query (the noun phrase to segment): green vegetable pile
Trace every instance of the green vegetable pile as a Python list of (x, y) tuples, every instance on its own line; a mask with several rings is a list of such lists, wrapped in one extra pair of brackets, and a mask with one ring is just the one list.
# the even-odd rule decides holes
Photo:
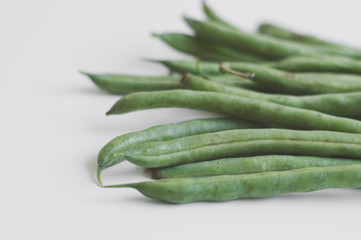
[[(107, 143), (99, 152), (97, 178), (101, 187), (132, 187), (148, 197), (172, 203), (183, 203), (197, 201), (224, 201), (241, 198), (269, 197), (292, 192), (307, 192), (329, 188), (361, 188), (361, 123), (360, 119), (361, 113), (361, 50), (293, 32), (271, 24), (260, 24), (257, 33), (247, 33), (226, 22), (216, 14), (204, 3), (203, 8), (208, 20), (200, 21), (185, 17), (186, 22), (194, 31), (194, 36), (178, 33), (152, 34), (174, 49), (193, 56), (195, 60), (151, 61), (165, 66), (174, 74), (167, 76), (139, 76), (115, 74), (86, 74), (100, 89), (113, 94), (125, 95), (110, 108), (106, 115), (120, 114), (147, 109), (173, 107), (196, 109), (223, 114), (226, 118), (198, 119), (157, 126), (148, 129), (119, 136)], [(104, 186), (101, 181), (101, 170), (125, 160), (147, 169), (152, 177), (160, 180), (118, 185)]]

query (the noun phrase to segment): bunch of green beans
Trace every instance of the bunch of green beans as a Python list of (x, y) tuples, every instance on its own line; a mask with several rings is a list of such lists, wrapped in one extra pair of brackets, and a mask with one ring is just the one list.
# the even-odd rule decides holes
[[(193, 60), (149, 60), (170, 69), (171, 75), (157, 76), (146, 76), (126, 74), (93, 74), (81, 72), (90, 78), (97, 87), (108, 93), (123, 95), (108, 111), (106, 115), (118, 115), (147, 109), (172, 107), (193, 109), (222, 114), (225, 118), (197, 119), (156, 126), (143, 130), (120, 135), (107, 143), (98, 154), (97, 179), (100, 187), (111, 188), (131, 187), (151, 198), (173, 203), (184, 203), (198, 201), (225, 201), (242, 198), (270, 197), (293, 192), (307, 192), (330, 188), (361, 188), (361, 120), (361, 55), (361, 50), (290, 30), (268, 23), (260, 24), (257, 33), (248, 33), (225, 21), (203, 2), (203, 10), (208, 20), (204, 21), (184, 18), (193, 31), (193, 35), (174, 32), (153, 35), (174, 49), (197, 58)], [(103, 170), (126, 160), (146, 170), (155, 181), (114, 185), (103, 185), (101, 175)]]

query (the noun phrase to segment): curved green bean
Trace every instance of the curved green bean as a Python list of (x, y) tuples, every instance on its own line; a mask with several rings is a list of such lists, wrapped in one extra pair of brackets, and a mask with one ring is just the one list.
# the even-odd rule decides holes
[(307, 156), (272, 155), (267, 155), (263, 156), (244, 157), (232, 158), (227, 158), (201, 162), (179, 165), (171, 167), (148, 169), (153, 179), (188, 177), (198, 177), (222, 175), (229, 175), (253, 173), (261, 172), (274, 171), (289, 170), (302, 168), (315, 167), (337, 166), (355, 164), (360, 164), (361, 160), (354, 160), (338, 158), (331, 158)]
[(203, 91), (209, 91), (229, 94), (276, 103), (287, 106), (306, 109), (313, 110), (337, 116), (357, 116), (361, 115), (361, 92), (331, 94), (325, 94), (306, 96), (298, 96), (274, 94), (261, 93), (240, 88), (228, 86), (218, 83), (209, 81), (197, 76), (189, 74), (185, 74), (182, 80), (182, 84), (188, 89)]
[(269, 124), (274, 124), (293, 128), (325, 130), (357, 133), (361, 133), (361, 121), (338, 117), (333, 116), (314, 111), (290, 107), (268, 102), (256, 100), (248, 98), (219, 93), (194, 91), (188, 90), (170, 90), (168, 91), (163, 91), (136, 93), (125, 96), (115, 103), (111, 109), (107, 113), (107, 115), (116, 114), (121, 114), (139, 110), (166, 107), (179, 107), (188, 108), (220, 113), (234, 117)]
[(127, 160), (139, 166), (149, 168), (155, 168), (172, 166), (182, 164), (236, 156), (243, 156), (251, 154), (256, 154), (260, 155), (267, 154), (305, 155), (310, 156), (336, 157), (361, 159), (361, 134), (355, 134), (325, 131), (305, 131), (281, 129), (246, 129), (244, 130), (232, 130), (213, 133), (200, 134), (167, 141), (146, 143), (127, 149), (124, 154)]
[(321, 55), (329, 55), (344, 56), (354, 58), (361, 58), (361, 51), (348, 51), (347, 49), (343, 49), (326, 46), (308, 46), (290, 41), (279, 39), (265, 35), (257, 34), (251, 34), (241, 31), (236, 31), (217, 23), (211, 22), (202, 22), (189, 18), (185, 18), (185, 20), (190, 27), (196, 32), (197, 36), (202, 39), (206, 39), (209, 41), (229, 47), (261, 56), (273, 59), (282, 58), (291, 56), (302, 55), (314, 56)]
[(116, 94), (126, 94), (141, 91), (148, 91), (163, 90), (178, 89), (183, 88), (179, 81), (179, 77), (173, 76), (137, 76), (133, 75), (113, 74), (92, 74), (84, 72), (80, 72), (89, 77), (93, 81), (96, 86), (105, 91), (109, 93)]
[[(272, 89), (291, 94), (309, 94), (332, 93), (354, 92), (361, 91), (361, 76), (357, 75), (349, 74), (325, 73), (299, 73), (295, 74), (260, 65), (248, 63), (232, 63), (228, 64), (224, 63), (220, 65), (220, 71), (227, 73), (232, 73), (236, 75), (240, 72), (245, 72), (252, 73), (250, 79), (263, 86)], [(243, 73), (239, 76), (246, 77)]]
[(100, 151), (98, 155), (98, 165), (97, 178), (100, 184), (101, 182), (100, 173), (105, 168), (123, 161), (125, 158), (123, 154), (126, 149), (134, 145), (147, 142), (156, 141), (161, 141), (173, 139), (197, 134), (221, 131), (225, 130), (245, 128), (258, 128), (264, 125), (242, 120), (226, 118), (216, 118), (214, 119), (200, 119), (190, 120), (182, 122), (170, 124), (160, 125), (136, 132), (121, 135), (113, 139), (104, 146)]
[(262, 58), (255, 56), (251, 54), (243, 53), (228, 48), (223, 46), (214, 44), (206, 43), (195, 38), (195, 37), (184, 34), (176, 33), (166, 33), (164, 34), (153, 34), (153, 36), (157, 37), (170, 46), (175, 49), (181, 52), (192, 55), (204, 60), (213, 61), (247, 61), (256, 62), (262, 60)]
[(199, 201), (225, 201), (243, 198), (256, 198), (276, 196), (282, 194), (294, 192), (308, 192), (330, 188), (357, 188), (361, 187), (361, 165), (349, 165), (345, 166), (339, 166), (323, 167), (299, 169), (287, 171), (279, 171), (237, 175), (227, 175), (207, 177), (191, 178), (175, 178), (144, 182), (109, 186), (104, 186), (108, 188), (119, 188), (128, 187), (136, 189), (146, 196), (158, 200), (173, 203), (183, 203)]

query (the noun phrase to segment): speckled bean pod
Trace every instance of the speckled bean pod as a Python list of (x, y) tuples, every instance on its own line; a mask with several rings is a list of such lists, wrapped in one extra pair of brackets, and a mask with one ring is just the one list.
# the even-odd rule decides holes
[(166, 107), (179, 107), (188, 108), (220, 113), (234, 117), (269, 124), (273, 124), (292, 128), (307, 129), (324, 130), (357, 133), (361, 133), (361, 122), (359, 121), (325, 114), (315, 111), (284, 106), (279, 104), (256, 100), (249, 98), (220, 93), (185, 90), (171, 90), (169, 91), (164, 91), (135, 93), (125, 96), (115, 103), (111, 109), (107, 113), (108, 115), (113, 114), (121, 114), (139, 110)]
[(243, 97), (276, 103), (287, 106), (293, 107), (313, 110), (337, 116), (357, 116), (361, 115), (361, 92), (313, 95), (309, 96), (298, 96), (262, 93), (236, 87), (227, 86), (223, 84), (210, 81), (200, 77), (189, 74), (185, 74), (182, 80), (182, 84), (189, 89), (201, 91), (208, 91), (231, 94)]
[(265, 155), (263, 156), (242, 157), (234, 158), (217, 159), (210, 161), (206, 161), (194, 163), (178, 165), (177, 166), (161, 168), (153, 168), (149, 170), (153, 179), (188, 177), (196, 177), (222, 175), (230, 175), (274, 171), (289, 170), (302, 168), (315, 167), (336, 166), (341, 165), (360, 164), (361, 160), (354, 160), (338, 158), (315, 157), (311, 156), (301, 156), (279, 155)]
[(188, 163), (238, 156), (273, 154), (299, 155), (348, 158), (361, 159), (361, 134), (355, 134), (325, 131), (305, 131), (282, 129), (246, 129), (242, 130), (233, 130), (211, 133), (201, 134), (167, 141), (146, 143), (128, 149), (123, 153), (129, 161), (139, 166), (150, 168), (154, 168), (171, 166)]
[(105, 187), (116, 188), (121, 188), (128, 187), (136, 189), (144, 195), (150, 198), (172, 203), (183, 203), (199, 201), (226, 201), (243, 198), (261, 198), (275, 196), (287, 193), (298, 192), (310, 192), (323, 189), (332, 188), (361, 188), (361, 165), (347, 165), (343, 166), (320, 167), (299, 169), (287, 171), (279, 171), (237, 175), (227, 175), (193, 178), (174, 178), (143, 182), (109, 186)]
[(160, 125), (136, 132), (121, 135), (113, 139), (104, 146), (100, 151), (98, 155), (98, 166), (97, 177), (99, 182), (101, 183), (100, 176), (102, 169), (118, 163), (124, 160), (125, 158), (123, 154), (126, 149), (132, 146), (147, 142), (156, 141), (163, 141), (188, 136), (197, 134), (221, 131), (233, 129), (252, 128), (264, 127), (264, 125), (238, 119), (224, 118), (216, 118), (212, 119), (196, 119), (177, 123)]

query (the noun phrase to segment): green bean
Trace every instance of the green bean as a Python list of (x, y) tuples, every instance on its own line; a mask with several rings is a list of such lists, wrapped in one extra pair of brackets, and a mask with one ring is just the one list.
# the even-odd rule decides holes
[(188, 177), (199, 177), (221, 175), (230, 175), (252, 173), (272, 171), (290, 170), (295, 169), (313, 167), (335, 166), (355, 164), (360, 164), (361, 160), (353, 160), (337, 158), (314, 157), (310, 156), (300, 156), (278, 155), (267, 155), (263, 156), (244, 157), (234, 158), (217, 159), (212, 161), (208, 161), (186, 164), (170, 167), (148, 169), (153, 179)]
[[(325, 73), (302, 73), (294, 74), (287, 72), (260, 65), (247, 63), (233, 63), (229, 64), (223, 63), (220, 67), (221, 71), (228, 73), (238, 74), (238, 72), (249, 72), (248, 76), (257, 83), (265, 87), (283, 92), (286, 92), (290, 94), (309, 94), (332, 93), (354, 92), (361, 91), (361, 76), (349, 74)], [(240, 77), (245, 77), (245, 74), (240, 73)]]
[(264, 63), (264, 65), (282, 70), (294, 72), (329, 72), (350, 73), (361, 74), (361, 61), (357, 61), (350, 59), (342, 57), (329, 56), (309, 57), (305, 57), (299, 56), (301, 57), (293, 57), (287, 58), (277, 62)]
[(305, 131), (281, 129), (245, 129), (243, 130), (232, 130), (195, 135), (167, 141), (146, 143), (127, 149), (124, 154), (127, 160), (139, 166), (149, 168), (155, 168), (172, 166), (182, 164), (222, 158), (239, 156), (273, 154), (299, 155), (348, 158), (361, 159), (361, 135), (328, 131)]
[(359, 51), (359, 49), (357, 49), (349, 47), (339, 44), (323, 40), (313, 36), (301, 34), (297, 33), (276, 25), (268, 23), (263, 23), (265, 24), (261, 24), (258, 28), (258, 32), (264, 34), (278, 38), (282, 39), (291, 40), (299, 42), (308, 44), (323, 45), (340, 48), (351, 51)]
[[(313, 92), (320, 92), (319, 85), (323, 88), (322, 93), (327, 90), (333, 92), (339, 91), (335, 87), (340, 87), (342, 91), (352, 88), (345, 83), (349, 83), (357, 87), (361, 82), (361, 78), (359, 75), (347, 74), (337, 74), (323, 73), (324, 71), (335, 72), (341, 72), (356, 73), (361, 72), (361, 61), (346, 60), (346, 58), (334, 57), (318, 57), (314, 58), (308, 57), (292, 57), (279, 62), (265, 62), (256, 65), (252, 64), (250, 69), (250, 64), (243, 62), (233, 62), (229, 64), (232, 69), (238, 70), (246, 66), (248, 71), (261, 72), (264, 78), (257, 78), (252, 80), (258, 83), (258, 87), (254, 85), (249, 85), (249, 79), (247, 82), (244, 77), (240, 79), (238, 86), (243, 87), (242, 84), (247, 84), (251, 87), (246, 86), (247, 89), (252, 89), (264, 92), (268, 92), (271, 86), (274, 91), (285, 93), (290, 92), (289, 87), (284, 87), (280, 88), (274, 86), (273, 81), (282, 82), (278, 84), (290, 84), (297, 80), (297, 86), (301, 85), (304, 88), (308, 88), (304, 92), (310, 92), (310, 90), (316, 88)], [(165, 66), (171, 71), (181, 73), (190, 73), (200, 75), (199, 71), (207, 75), (211, 75), (210, 81), (216, 76), (220, 76), (219, 79), (223, 79), (218, 65), (216, 62), (200, 62), (198, 70), (195, 61), (180, 60), (182, 61), (157, 61)], [(295, 73), (295, 75), (283, 71), (279, 71), (270, 68), (275, 68), (293, 71), (304, 72), (302, 71), (319, 72), (317, 73)], [(270, 72), (271, 76), (267, 75)], [(314, 81), (318, 84), (313, 84)], [(223, 63), (223, 70), (225, 70)], [(228, 77), (230, 75), (223, 75)]]
[(104, 186), (110, 188), (118, 188), (129, 187), (137, 190), (147, 197), (171, 203), (183, 203), (199, 201), (225, 201), (243, 198), (259, 198), (275, 196), (287, 193), (296, 192), (308, 192), (330, 188), (357, 188), (361, 187), (361, 165), (348, 165), (342, 166), (320, 167), (299, 169), (287, 171), (279, 171), (237, 175), (225, 175), (208, 177), (190, 178), (175, 178), (144, 182), (109, 186)]
[(287, 106), (306, 109), (313, 110), (337, 116), (361, 116), (361, 92), (331, 94), (324, 94), (308, 96), (298, 96), (274, 94), (261, 93), (240, 88), (233, 87), (218, 83), (209, 81), (199, 77), (189, 74), (185, 74), (182, 80), (184, 86), (189, 89), (201, 91), (209, 91), (229, 94), (276, 103)]
[(155, 60), (147, 60), (149, 61), (159, 63), (166, 67), (172, 72), (180, 73), (182, 74), (186, 73), (190, 73), (199, 75), (200, 74), (199, 70), (201, 70), (203, 74), (205, 74), (213, 76), (223, 76), (226, 74), (222, 74), (219, 69), (219, 63), (217, 62), (204, 61), (198, 62), (198, 67), (197, 65), (197, 61), (191, 60), (164, 60), (166, 61), (159, 60), (161, 61)]
[(318, 55), (329, 55), (344, 56), (354, 58), (361, 58), (361, 51), (350, 51), (343, 49), (325, 46), (308, 46), (290, 41), (274, 38), (266, 35), (256, 34), (251, 34), (241, 31), (237, 31), (213, 22), (203, 22), (195, 20), (189, 18), (185, 18), (187, 23), (196, 33), (201, 39), (206, 39), (216, 44), (220, 44), (228, 47), (237, 49), (242, 51), (246, 51), (253, 54), (273, 59), (288, 57), (290, 56), (303, 55), (313, 56)]
[(111, 74), (93, 74), (82, 72), (81, 73), (89, 77), (94, 83), (97, 86), (101, 89), (109, 93), (116, 94), (126, 94), (135, 92), (140, 91), (168, 90), (173, 89), (178, 89), (183, 87), (179, 82), (179, 77), (173, 76), (137, 76), (133, 75)]
[(115, 103), (111, 109), (107, 113), (107, 115), (114, 114), (120, 114), (145, 109), (168, 107), (181, 107), (216, 112), (234, 117), (258, 122), (268, 124), (273, 124), (290, 127), (290, 128), (311, 129), (337, 131), (344, 132), (361, 133), (361, 121), (338, 117), (333, 116), (314, 111), (289, 107), (273, 103), (263, 101), (255, 100), (248, 98), (219, 93), (209, 92), (204, 92), (185, 90), (171, 90), (164, 91), (136, 93), (125, 96)]
[(333, 46), (337, 45), (335, 43), (331, 43), (309, 35), (299, 34), (279, 26), (273, 24), (267, 23), (262, 23), (264, 24), (260, 24), (258, 28), (258, 32), (264, 34), (283, 39), (289, 40), (293, 40), (301, 42), (314, 44), (329, 45)]
[[(312, 36), (299, 34), (291, 31), (272, 24), (261, 24), (258, 29), (259, 33), (271, 36), (276, 38), (294, 41), (302, 43), (309, 44), (317, 46), (328, 46), (334, 48), (340, 48), (344, 51), (351, 53), (351, 54), (357, 50), (360, 54), (360, 50), (339, 44), (323, 40)], [(208, 7), (204, 1), (203, 5), (203, 9), (209, 20), (236, 31), (241, 31), (240, 29), (227, 22), (220, 17), (212, 10)]]
[(196, 38), (185, 34), (173, 33), (168, 33), (164, 34), (152, 34), (159, 38), (173, 48), (181, 52), (192, 55), (204, 60), (215, 61), (249, 61), (253, 62), (262, 60), (262, 58), (249, 54), (236, 51), (220, 45), (211, 44), (203, 42)]
[(98, 166), (97, 177), (100, 184), (101, 180), (100, 176), (102, 169), (118, 163), (124, 160), (125, 158), (123, 154), (124, 150), (134, 145), (147, 142), (168, 140), (202, 133), (214, 132), (233, 129), (246, 128), (257, 128), (263, 125), (247, 121), (243, 121), (238, 119), (222, 118), (217, 118), (213, 119), (198, 119), (192, 120), (171, 124), (160, 125), (136, 132), (121, 135), (113, 139), (101, 149), (98, 155)]

